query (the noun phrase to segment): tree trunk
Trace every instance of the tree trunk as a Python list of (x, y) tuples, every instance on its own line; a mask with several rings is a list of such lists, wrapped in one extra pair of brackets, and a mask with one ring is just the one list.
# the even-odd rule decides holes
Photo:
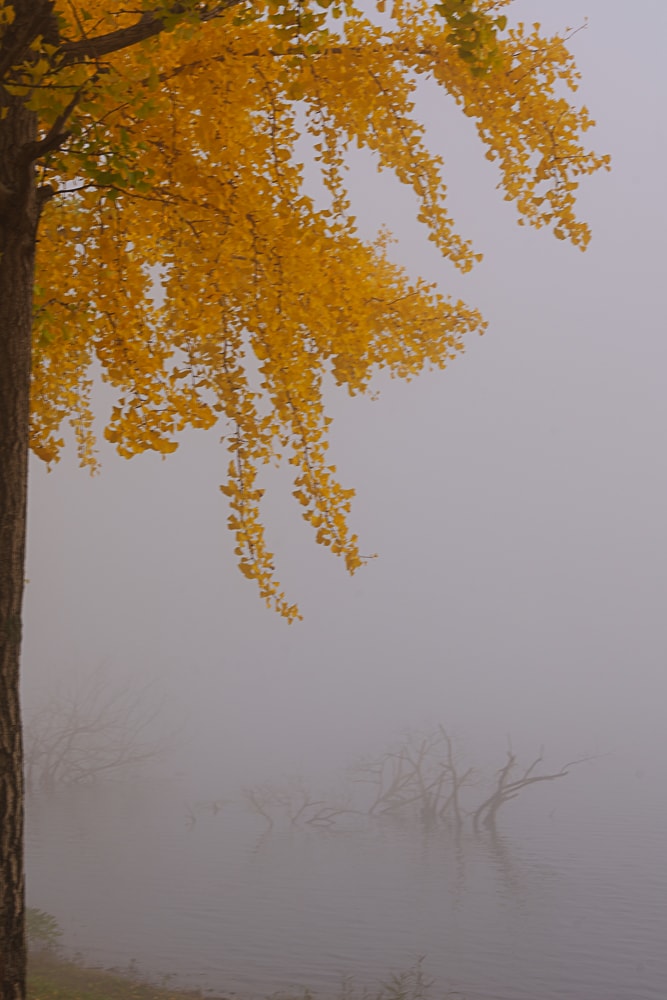
[[(25, 557), (33, 280), (38, 209), (34, 169), (25, 156), (25, 146), (36, 139), (35, 116), (0, 86), (0, 164), (0, 1000), (24, 1000), (26, 963), (24, 916), (23, 813), (24, 801), (22, 743), (19, 695), (19, 661), (21, 638), (21, 612), (25, 575)], [(16, 26), (30, 5), (15, 3)]]

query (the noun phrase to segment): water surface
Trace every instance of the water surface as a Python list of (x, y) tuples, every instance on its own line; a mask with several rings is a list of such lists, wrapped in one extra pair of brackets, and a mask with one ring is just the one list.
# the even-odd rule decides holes
[(509, 806), (497, 836), (459, 837), (414, 823), (357, 822), (349, 829), (325, 831), (275, 828), (271, 831), (233, 802), (225, 804), (217, 815), (199, 808), (192, 826), (181, 793), (174, 785), (113, 785), (66, 790), (30, 803), (27, 848), (30, 903), (58, 916), (66, 949), (104, 967), (132, 967), (154, 978), (168, 976), (173, 984), (256, 997), (279, 990), (307, 988), (325, 996), (338, 990), (343, 976), (372, 987), (391, 972), (408, 968), (422, 954), (426, 973), (436, 981), (434, 996), (457, 990), (471, 1000), (663, 1000), (667, 994), (667, 826), (658, 796), (635, 789), (593, 800), (583, 779)]

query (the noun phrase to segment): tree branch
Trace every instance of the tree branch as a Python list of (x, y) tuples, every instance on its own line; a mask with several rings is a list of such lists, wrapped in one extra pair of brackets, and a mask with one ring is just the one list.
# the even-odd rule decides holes
[[(184, 15), (188, 12), (188, 5), (176, 2), (168, 11), (148, 11), (142, 14), (134, 24), (96, 37), (86, 37), (64, 43), (56, 56), (60, 65), (71, 65), (96, 59), (134, 46), (167, 30), (167, 21), (169, 17)], [(231, 8), (240, 4), (245, 0), (223, 0), (197, 12), (199, 23), (205, 23), (221, 16)]]

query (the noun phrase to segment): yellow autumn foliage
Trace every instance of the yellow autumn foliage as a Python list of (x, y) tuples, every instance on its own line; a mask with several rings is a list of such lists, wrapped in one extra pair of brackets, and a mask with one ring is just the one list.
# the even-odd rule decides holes
[[(59, 38), (40, 37), (12, 74), (9, 85), (36, 111), (45, 148), (37, 166), (44, 204), (40, 226), (34, 332), (32, 449), (47, 462), (57, 460), (67, 420), (75, 430), (81, 464), (95, 467), (90, 391), (98, 371), (116, 397), (104, 434), (126, 458), (148, 449), (171, 453), (184, 427), (220, 428), (230, 453), (225, 493), (241, 571), (258, 584), (262, 597), (290, 620), (299, 614), (280, 589), (260, 517), (259, 469), (277, 459), (293, 465), (295, 497), (320, 542), (342, 556), (351, 573), (364, 562), (347, 522), (352, 491), (341, 487), (328, 457), (323, 385), (328, 378), (352, 393), (365, 392), (377, 370), (407, 379), (427, 368), (444, 368), (462, 349), (465, 335), (485, 327), (479, 312), (410, 276), (390, 259), (386, 235), (368, 243), (359, 236), (345, 183), (346, 150), (353, 144), (373, 151), (379, 164), (415, 192), (425, 233), (446, 260), (466, 272), (478, 259), (449, 214), (441, 160), (428, 150), (424, 128), (414, 116), (414, 95), (420, 79), (430, 78), (475, 122), (487, 157), (497, 163), (502, 194), (516, 204), (520, 221), (549, 228), (583, 250), (589, 230), (574, 214), (579, 179), (608, 163), (583, 145), (583, 134), (593, 124), (586, 109), (572, 103), (578, 75), (564, 37), (544, 37), (537, 26), (505, 25), (510, 0), (402, 0), (370, 6), (350, 0), (275, 0), (141, 4), (137, 12), (118, 0), (55, 0)], [(314, 198), (305, 180), (307, 155), (319, 171), (326, 197)], [(11, 24), (11, 1), (1, 0), (0, 29)]]

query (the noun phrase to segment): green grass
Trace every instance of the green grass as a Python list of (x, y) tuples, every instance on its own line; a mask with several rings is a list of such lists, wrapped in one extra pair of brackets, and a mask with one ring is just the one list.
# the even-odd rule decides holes
[[(60, 958), (53, 950), (31, 950), (28, 969), (28, 1000), (229, 1000), (229, 997), (216, 996), (198, 991), (177, 990), (164, 986), (158, 986), (133, 978), (130, 972), (125, 975), (99, 969), (88, 968)], [(359, 989), (349, 980), (343, 980), (341, 988), (332, 1000), (431, 1000), (430, 991), (433, 983), (425, 978), (422, 969), (422, 960), (418, 959), (411, 967), (400, 973), (393, 973), (373, 990)], [(265, 1000), (318, 1000), (308, 989), (295, 992), (274, 993)], [(441, 995), (443, 1000), (465, 1000), (462, 994), (452, 992)]]
[[(28, 1000), (202, 1000), (204, 995), (197, 991), (180, 991), (149, 984), (110, 972), (82, 967), (74, 963), (62, 960), (47, 952), (31, 953), (28, 972)], [(205, 1000), (222, 1000), (222, 998), (214, 998), (207, 994)]]

